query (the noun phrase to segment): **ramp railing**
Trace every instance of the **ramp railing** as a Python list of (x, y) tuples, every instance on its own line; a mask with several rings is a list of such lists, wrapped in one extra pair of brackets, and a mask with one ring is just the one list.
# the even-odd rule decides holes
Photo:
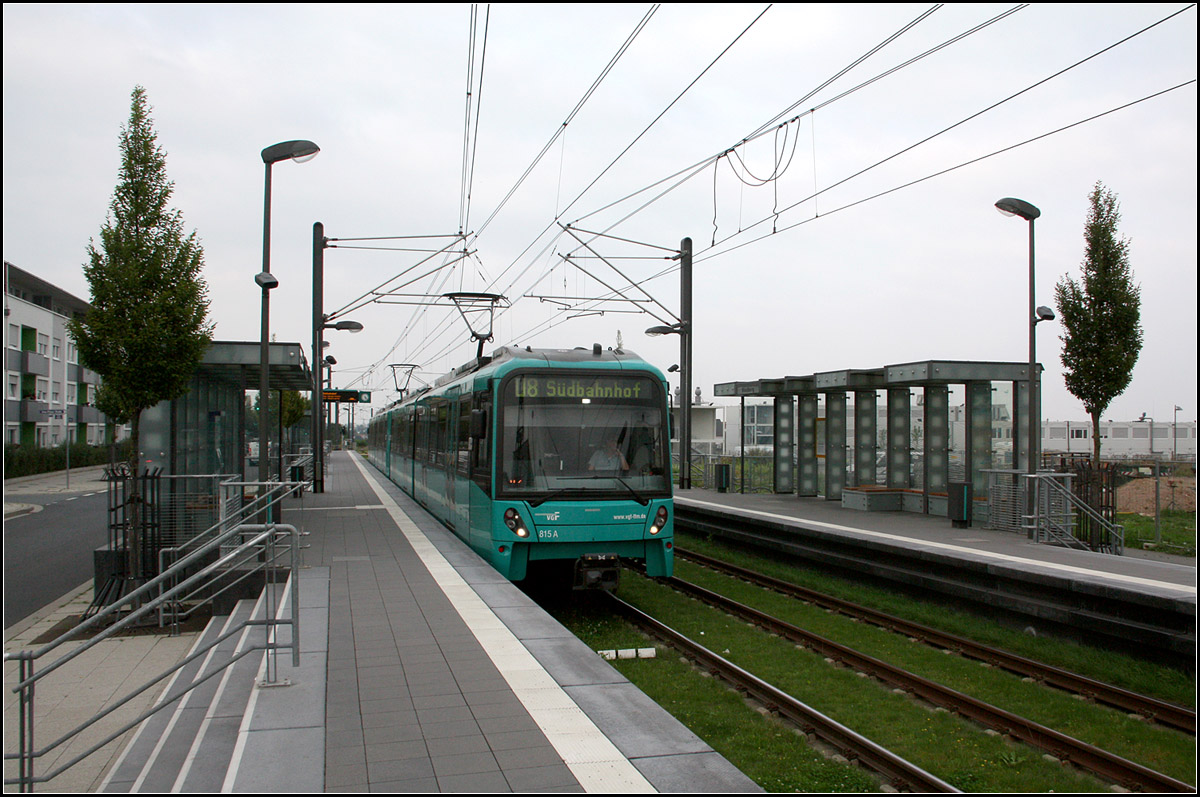
[[(18, 777), (4, 780), (5, 786), (17, 786), (19, 791), (31, 792), (36, 784), (51, 780), (243, 658), (257, 651), (267, 651), (266, 682), (273, 683), (276, 677), (275, 658), (279, 649), (291, 649), (293, 666), (299, 666), (300, 641), (298, 575), (300, 564), (300, 532), (293, 526), (281, 524), (241, 524), (224, 530), (181, 557), (163, 572), (41, 648), (4, 654), (4, 660), (19, 662), (19, 681), (12, 690), (19, 695), (18, 753), (5, 753), (5, 760), (18, 760)], [(268, 604), (265, 618), (247, 620), (189, 656), (40, 748), (34, 738), (36, 685), (101, 642), (130, 627), (144, 622), (165, 605), (177, 603), (227, 576), (231, 569), (262, 573), (265, 588), (282, 581), (283, 560), (290, 571), (290, 618), (278, 618), (273, 605), (273, 590), (267, 588)], [(249, 626), (263, 626), (262, 641), (251, 644), (227, 661), (217, 662), (206, 672), (199, 672), (184, 688), (85, 748), (81, 752), (40, 775), (35, 773), (35, 764), (162, 681), (207, 654), (212, 648)], [(101, 627), (98, 634), (63, 652), (60, 648)], [(37, 670), (36, 664), (57, 653), (58, 657)], [(279, 626), (291, 626), (291, 635), (278, 635)]]
[[(1109, 520), (1073, 493), (1070, 486), (1071, 474), (1040, 473), (1026, 476), (1027, 488), (1033, 490), (1035, 495), (1035, 511), (1032, 517), (1027, 516), (1033, 539), (1038, 542), (1057, 544), (1078, 549), (1120, 555), (1124, 552), (1124, 528)], [(1081, 518), (1087, 519), (1088, 539), (1082, 539), (1077, 535)]]

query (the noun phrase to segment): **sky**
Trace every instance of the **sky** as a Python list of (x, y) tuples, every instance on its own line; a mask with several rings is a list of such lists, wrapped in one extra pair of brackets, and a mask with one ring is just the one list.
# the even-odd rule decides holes
[[(472, 359), (477, 346), (446, 292), (503, 294), (486, 351), (500, 345), (564, 348), (623, 345), (664, 370), (680, 361), (677, 336), (648, 337), (646, 328), (675, 321), (681, 307), (675, 252), (688, 236), (694, 248), (694, 378), (706, 401), (716, 384), (930, 360), (1027, 361), (1029, 224), (993, 208), (1001, 197), (1019, 197), (1042, 210), (1035, 224), (1035, 304), (1053, 306), (1055, 283), (1080, 274), (1088, 196), (1098, 180), (1118, 196), (1135, 281), (1140, 285), (1144, 345), (1129, 388), (1104, 411), (1105, 420), (1196, 418), (1197, 10), (1184, 4), (955, 5), (562, 4), (473, 6), (448, 4), (278, 5), (4, 4), (3, 257), (85, 300), (91, 296), (81, 266), (109, 211), (133, 87), (144, 86), (184, 223), (203, 243), (216, 340), (259, 340), (263, 233), (264, 147), (294, 138), (315, 141), (322, 152), (307, 163), (279, 162), (272, 169), (271, 328), (274, 339), (311, 346), (313, 224), (320, 221), (336, 247), (325, 251), (325, 310), (364, 325), (362, 333), (329, 332), (335, 387), (371, 390), (376, 409), (396, 395), (391, 363), (415, 363), (424, 382)], [(1087, 413), (1063, 385), (1058, 326), (1037, 326), (1045, 419), (1084, 420)], [(461, 231), (467, 257), (435, 254)]]

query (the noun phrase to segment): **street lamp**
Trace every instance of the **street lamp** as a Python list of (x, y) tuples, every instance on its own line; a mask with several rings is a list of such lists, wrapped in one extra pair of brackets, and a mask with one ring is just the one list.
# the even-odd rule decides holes
[(1177, 423), (1178, 412), (1183, 409), (1179, 406), (1174, 404), (1174, 409), (1172, 429), (1172, 461), (1177, 460), (1177, 442), (1178, 438)]
[(1151, 459), (1154, 459), (1153, 443), (1154, 435), (1154, 418), (1150, 417), (1144, 412), (1143, 412), (1140, 418), (1136, 419), (1135, 422), (1144, 423), (1149, 423), (1149, 431), (1148, 435), (1149, 443), (1149, 455)]
[(270, 272), (270, 236), (272, 169), (274, 163), (289, 159), (304, 163), (319, 153), (319, 147), (311, 141), (294, 140), (279, 143), (266, 148), (260, 153), (265, 166), (263, 252), (262, 272), (255, 276), (255, 280), (262, 290), (261, 307), (260, 365), (259, 466), (258, 481), (264, 484), (269, 480), (269, 338), (269, 291), (278, 286), (278, 281)]
[[(356, 333), (362, 331), (363, 324), (349, 320), (343, 320), (331, 323), (323, 308), (324, 251), (329, 245), (324, 233), (324, 224), (316, 221), (313, 226), (312, 252), (313, 270), (312, 325), (314, 362), (320, 363), (323, 350), (328, 344), (323, 338), (324, 329), (332, 329)], [(313, 451), (313, 479), (312, 490), (314, 494), (324, 493), (324, 438), (322, 377), (319, 366), (313, 375), (314, 383), (310, 437)], [(324, 362), (332, 364), (333, 357), (326, 357)]]
[[(1039, 455), (1040, 433), (1040, 422), (1038, 406), (1038, 382), (1036, 370), (1036, 324), (1040, 321), (1053, 319), (1053, 312), (1045, 307), (1035, 308), (1035, 252), (1034, 221), (1042, 214), (1037, 207), (1023, 200), (1009, 197), (996, 202), (995, 207), (1004, 215), (1021, 217), (1029, 222), (1029, 262), (1028, 317), (1028, 426), (1027, 474), (1031, 477), (1036, 474)], [(1031, 478), (1026, 495), (1026, 506), (1031, 518), (1034, 514), (1034, 497)]]
[[(311, 433), (313, 456), (313, 493), (323, 493), (324, 438), (322, 376), (319, 367), (314, 376), (316, 388), (314, 392), (311, 411), (312, 415)], [(363, 331), (363, 324), (348, 319), (329, 323), (328, 317), (321, 314), (321, 323), (314, 325), (314, 360), (320, 361), (320, 353), (329, 343), (323, 340), (323, 331), (327, 329), (357, 333)], [(332, 367), (337, 361), (331, 356), (326, 356), (323, 361), (329, 368), (330, 379), (328, 387), (332, 389)]]

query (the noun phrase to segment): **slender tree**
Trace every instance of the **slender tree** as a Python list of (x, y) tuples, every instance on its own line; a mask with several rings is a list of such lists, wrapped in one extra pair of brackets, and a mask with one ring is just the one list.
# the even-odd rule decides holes
[[(203, 252), (195, 232), (184, 235), (182, 213), (168, 206), (174, 185), (166, 176), (166, 157), (154, 130), (145, 91), (140, 85), (133, 90), (130, 117), (120, 136), (121, 163), (118, 181), (98, 245), (90, 240), (84, 270), (91, 289), (91, 310), (82, 318), (68, 323), (83, 364), (103, 377), (96, 404), (112, 421), (131, 424), (130, 473), (136, 476), (141, 412), (161, 402), (184, 394), (211, 338), (213, 326), (206, 320), (209, 302), (202, 274)], [(131, 500), (138, 502), (135, 486)]]
[(1090, 206), (1085, 226), (1085, 252), (1080, 283), (1066, 275), (1057, 283), (1055, 294), (1061, 324), (1062, 356), (1067, 390), (1082, 402), (1092, 421), (1093, 463), (1099, 465), (1101, 447), (1100, 418), (1112, 400), (1128, 387), (1143, 341), (1140, 319), (1140, 287), (1134, 283), (1129, 258), (1130, 241), (1118, 236), (1119, 206), (1116, 196), (1097, 181), (1089, 197)]

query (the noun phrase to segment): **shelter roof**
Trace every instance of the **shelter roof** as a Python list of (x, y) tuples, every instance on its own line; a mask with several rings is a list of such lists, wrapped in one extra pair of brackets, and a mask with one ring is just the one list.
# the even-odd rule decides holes
[(1025, 362), (997, 362), (928, 360), (866, 369), (851, 369), (816, 373), (809, 375), (762, 379), (752, 381), (719, 383), (714, 386), (714, 397), (768, 397), (854, 390), (879, 390), (893, 388), (916, 388), (934, 385), (958, 384), (976, 381), (1022, 381), (1027, 379), (1029, 364)]

